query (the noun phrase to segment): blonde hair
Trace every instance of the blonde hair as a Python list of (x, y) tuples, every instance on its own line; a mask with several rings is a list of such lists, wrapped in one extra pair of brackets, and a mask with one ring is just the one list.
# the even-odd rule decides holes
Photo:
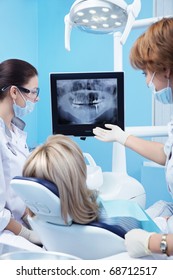
[(86, 166), (83, 154), (77, 144), (68, 137), (63, 135), (53, 135), (55, 136), (50, 136), (44, 144), (39, 146), (31, 153), (24, 166), (23, 172), (23, 176), (30, 177), (34, 177), (48, 180), (54, 183), (58, 187), (61, 204), (61, 213), (63, 218), (66, 223), (68, 213), (76, 223), (86, 224), (97, 219), (98, 213), (98, 206), (96, 202), (96, 193), (88, 189), (86, 185)]
[(132, 66), (137, 69), (148, 70), (152, 72), (161, 72), (167, 69), (173, 70), (173, 18), (164, 18), (159, 21), (151, 25), (146, 32), (141, 35), (136, 41), (133, 46), (130, 53), (130, 61)]

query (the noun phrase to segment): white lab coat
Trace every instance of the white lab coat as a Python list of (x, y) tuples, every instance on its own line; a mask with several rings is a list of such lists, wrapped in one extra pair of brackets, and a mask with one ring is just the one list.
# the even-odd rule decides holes
[(168, 139), (165, 145), (164, 149), (167, 156), (166, 169), (166, 180), (168, 185), (168, 189), (173, 199), (173, 118), (168, 125)]
[(29, 154), (28, 148), (26, 144), (26, 133), (17, 127), (13, 124), (14, 133), (11, 132), (5, 125), (4, 121), (0, 117), (0, 234), (8, 224), (11, 217), (19, 221), (25, 211), (26, 207), (24, 203), (19, 196), (15, 194), (15, 193), (9, 185), (11, 180), (14, 176), (18, 176), (22, 175), (22, 171), (24, 163), (26, 159)]
[[(22, 175), (22, 171), (25, 161), (29, 154), (29, 151), (27, 146), (26, 141), (27, 134), (19, 128), (16, 125), (12, 124), (14, 133), (10, 131), (5, 125), (4, 121), (0, 117), (0, 254), (5, 253), (11, 251), (25, 250), (34, 251), (40, 252), (46, 250), (30, 242), (26, 239), (20, 236), (14, 234), (8, 230), (4, 230), (8, 224), (11, 217), (20, 222), (26, 208), (25, 204), (19, 196), (15, 194), (13, 190), (10, 186), (10, 182), (13, 177)], [(20, 119), (15, 121), (20, 122)]]
[[(154, 219), (155, 222), (164, 233), (173, 233), (173, 202), (168, 202), (161, 200), (155, 203), (146, 210), (150, 217)], [(165, 141), (164, 151), (166, 155), (167, 159), (166, 160), (165, 171), (166, 181), (168, 189), (169, 192), (173, 199), (173, 116), (168, 124), (168, 138), (166, 142)], [(166, 215), (167, 216), (171, 217), (167, 220), (165, 219)]]

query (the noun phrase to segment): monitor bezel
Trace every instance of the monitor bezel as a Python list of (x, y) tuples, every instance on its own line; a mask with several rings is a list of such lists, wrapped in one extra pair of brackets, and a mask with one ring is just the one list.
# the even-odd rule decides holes
[(51, 100), (51, 104), (52, 126), (52, 133), (55, 134), (65, 134), (63, 135), (82, 137), (94, 136), (93, 132), (93, 128), (97, 126), (105, 128), (104, 123), (86, 124), (65, 124), (63, 125), (58, 123), (57, 92), (56, 86), (57, 80), (64, 80), (97, 79), (102, 79), (106, 78), (108, 79), (113, 78), (117, 79), (117, 91), (118, 107), (117, 120), (114, 124), (120, 126), (124, 131), (124, 72), (117, 72), (111, 71), (113, 72), (66, 72), (60, 73), (56, 72), (50, 73), (50, 80)]

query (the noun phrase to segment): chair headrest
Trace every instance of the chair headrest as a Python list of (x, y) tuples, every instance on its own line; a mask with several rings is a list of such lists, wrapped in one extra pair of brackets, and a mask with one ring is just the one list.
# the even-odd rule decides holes
[(39, 184), (40, 184), (45, 187), (57, 196), (59, 197), (59, 191), (57, 186), (52, 182), (44, 179), (38, 178), (28, 177), (16, 176), (13, 178), (14, 179), (12, 180), (17, 179), (25, 181), (35, 182)]
[(20, 196), (27, 206), (29, 208), (30, 208), (33, 213), (38, 216), (45, 221), (48, 222), (61, 225), (67, 225), (71, 225), (72, 221), (71, 217), (68, 214), (67, 220), (67, 224), (65, 224), (65, 223), (61, 215), (61, 205), (59, 195), (58, 187), (53, 183), (47, 180), (38, 178), (24, 177), (20, 176), (16, 176), (11, 180), (10, 184), (14, 191)]

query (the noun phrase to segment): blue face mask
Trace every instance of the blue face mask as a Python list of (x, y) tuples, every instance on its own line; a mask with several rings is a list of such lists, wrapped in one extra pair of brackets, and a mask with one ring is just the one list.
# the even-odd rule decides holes
[(21, 93), (22, 98), (25, 100), (25, 107), (21, 107), (15, 103), (13, 104), (13, 108), (15, 116), (20, 118), (21, 117), (22, 117), (30, 113), (34, 110), (35, 104), (35, 103), (25, 99)]
[(169, 81), (168, 79), (168, 83), (167, 87), (162, 89), (158, 91), (156, 91), (155, 86), (153, 82), (154, 76), (155, 76), (155, 72), (154, 72), (152, 77), (151, 80), (148, 85), (154, 95), (155, 99), (160, 102), (164, 104), (172, 104), (173, 102), (173, 95), (171, 87), (169, 85)]

